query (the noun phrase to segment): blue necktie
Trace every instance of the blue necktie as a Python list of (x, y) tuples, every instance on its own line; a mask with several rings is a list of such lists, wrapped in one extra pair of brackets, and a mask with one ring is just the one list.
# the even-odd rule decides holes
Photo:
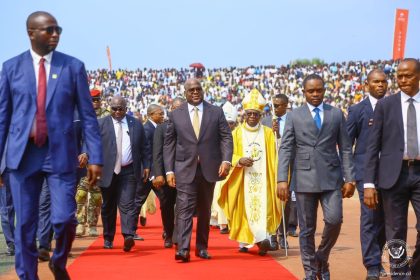
[(321, 125), (321, 123), (320, 110), (319, 108), (314, 108), (313, 110), (315, 113), (314, 120), (316, 127), (317, 125), (318, 130), (322, 129), (321, 128), (322, 123)]

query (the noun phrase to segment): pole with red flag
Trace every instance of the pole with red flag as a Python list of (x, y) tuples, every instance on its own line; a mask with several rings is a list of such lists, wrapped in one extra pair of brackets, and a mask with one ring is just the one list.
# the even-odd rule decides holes
[(108, 45), (106, 49), (108, 61), (109, 67), (109, 71), (112, 71), (112, 65), (111, 54), (109, 46)]

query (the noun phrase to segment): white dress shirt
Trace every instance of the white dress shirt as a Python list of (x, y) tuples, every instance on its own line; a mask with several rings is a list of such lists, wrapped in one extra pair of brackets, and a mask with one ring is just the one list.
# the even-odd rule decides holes
[(379, 100), (369, 94), (368, 97), (371, 104), (373, 110), (375, 110), (376, 105), (378, 101)]
[[(122, 137), (123, 135), (122, 144), (122, 159), (121, 166), (123, 167), (128, 165), (132, 163), (133, 162), (132, 155), (132, 151), (130, 138), (128, 126), (126, 117), (125, 117), (121, 120), (122, 130)], [(118, 121), (113, 118), (112, 118), (114, 126), (114, 128), (116, 139), (118, 138)]]
[[(37, 96), (38, 94), (39, 75), (40, 59), (41, 61), (42, 56), (38, 55), (36, 52), (31, 49), (30, 48), (30, 52), (33, 62), (34, 70), (35, 74), (36, 84)], [(53, 54), (53, 52), (51, 52), (44, 56), (43, 57), (45, 59), (44, 64), (45, 69), (46, 73), (46, 77), (47, 87), (48, 85), (49, 75), (51, 67), (51, 63)], [(34, 116), (34, 118), (31, 129), (30, 136), (31, 138), (35, 137), (36, 129), (36, 116)]]
[(319, 108), (320, 111), (319, 112), (321, 120), (321, 125), (322, 127), (324, 117), (324, 113), (323, 102), (319, 105), (316, 107), (312, 105), (307, 102), (307, 105), (311, 113), (312, 117), (313, 118), (314, 118), (316, 114), (313, 110), (316, 108)]
[(195, 106), (188, 103), (188, 109), (190, 117), (191, 123), (193, 123), (194, 112), (194, 108), (197, 107), (198, 109), (199, 121), (200, 127), (201, 129), (201, 124), (203, 113), (203, 102), (196, 106)]

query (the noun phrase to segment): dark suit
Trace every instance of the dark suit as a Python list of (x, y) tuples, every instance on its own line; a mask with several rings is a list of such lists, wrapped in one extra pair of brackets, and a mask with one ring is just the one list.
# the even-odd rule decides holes
[(233, 149), (232, 135), (222, 109), (203, 101), (203, 111), (198, 140), (194, 132), (187, 103), (170, 113), (164, 143), (164, 165), (167, 172), (174, 171), (176, 178), (177, 198), (176, 202), (177, 208), (176, 212), (178, 231), (178, 250), (189, 250), (192, 230), (192, 218), (196, 208), (198, 217), (196, 246), (197, 250), (207, 249), (209, 232), (210, 210), (215, 182), (224, 179), (218, 176), (219, 167), (222, 161), (231, 161)]
[[(159, 199), (161, 208), (162, 208), (162, 204), (161, 200), (162, 196), (162, 192), (160, 189), (156, 189), (153, 185), (150, 179), (147, 179), (146, 183), (142, 182), (138, 184), (136, 192), (134, 217), (135, 221), (134, 226), (134, 230), (137, 230), (138, 221), (140, 212), (143, 205), (146, 201), (149, 194), (152, 189)], [(153, 140), (155, 131), (155, 127), (151, 121), (147, 121), (144, 125), (144, 129), (146, 137), (146, 139), (149, 144), (149, 152), (152, 153), (153, 149)], [(150, 173), (149, 178), (154, 176), (153, 171), (153, 160), (151, 160)], [(162, 216), (164, 214), (161, 212)], [(152, 155), (149, 156), (152, 158)]]
[[(166, 183), (159, 189), (161, 190), (160, 205), (163, 227), (167, 237), (167, 239), (177, 239), (174, 235), (175, 204), (176, 200), (176, 188), (169, 187)], [(163, 153), (164, 139), (167, 128), (167, 122), (157, 126), (154, 134), (153, 145), (153, 173), (155, 177), (160, 176), (165, 177), (164, 160)]]
[[(385, 222), (386, 240), (394, 239), (406, 241), (407, 233), (407, 219), (409, 202), (411, 202), (417, 217), (420, 217), (420, 165), (408, 166), (407, 162), (403, 163), (404, 151), (404, 135), (406, 131), (404, 127), (402, 116), (401, 92), (394, 95), (384, 98), (378, 102), (375, 109), (372, 128), (367, 146), (364, 179), (364, 183), (375, 183), (376, 187), (380, 190), (385, 214)], [(412, 279), (418, 279), (420, 276), (420, 224), (418, 221), (416, 225), (417, 233), (417, 240), (411, 268)], [(399, 269), (395, 269), (394, 272), (407, 273), (410, 268), (406, 265)], [(417, 110), (417, 125), (419, 125), (419, 113)], [(393, 245), (401, 246), (399, 244), (390, 243), (389, 246)], [(405, 259), (405, 254), (400, 258)]]
[(101, 144), (98, 126), (92, 104), (87, 81), (86, 71), (82, 62), (70, 56), (54, 51), (52, 57), (48, 83), (46, 87), (46, 117), (48, 133), (47, 142), (41, 147), (36, 146), (30, 138), (30, 133), (37, 108), (37, 95), (35, 71), (31, 54), (27, 51), (7, 61), (3, 65), (0, 83), (0, 158), (3, 154), (7, 138), (6, 164), (10, 171), (10, 181), (17, 220), (15, 235), (16, 249), (16, 272), (21, 279), (37, 279), (37, 253), (35, 241), (36, 227), (38, 220), (39, 197), (43, 181), (47, 179), (52, 201), (51, 210), (51, 220), (56, 236), (56, 248), (52, 257), (52, 263), (57, 267), (64, 269), (66, 265), (67, 257), (74, 239), (76, 222), (75, 218), (76, 204), (74, 199), (76, 180), (76, 167), (78, 166), (76, 138), (73, 128), (73, 121), (74, 111), (78, 109), (86, 141), (91, 164), (102, 164)]
[(104, 240), (113, 241), (115, 234), (116, 228), (117, 206), (120, 212), (121, 224), (121, 231), (124, 237), (135, 235), (134, 226), (134, 202), (136, 190), (136, 186), (142, 181), (143, 168), (149, 168), (150, 164), (150, 155), (151, 153), (149, 144), (146, 139), (143, 126), (138, 120), (126, 114), (126, 121), (128, 126), (132, 158), (132, 163), (122, 166), (121, 171), (118, 175), (114, 173), (114, 170), (117, 157), (117, 146), (113, 118), (110, 116), (105, 117), (98, 120), (102, 139), (104, 162), (101, 180), (98, 181), (98, 185), (101, 189), (103, 199), (102, 210), (102, 219)]
[[(284, 207), (284, 217), (286, 232), (288, 229), (289, 223), (294, 229), (295, 230), (298, 223), (297, 218), (297, 212), (296, 201), (292, 201), (290, 198), (286, 203)], [(266, 126), (270, 128), (272, 128), (273, 122), (273, 117), (270, 115), (262, 119), (261, 123)], [(278, 231), (281, 237), (284, 235), (283, 228), (283, 220), (282, 220), (279, 227)], [(284, 134), (284, 129), (283, 131), (278, 131), (280, 132), (277, 136), (277, 138), (281, 138), (280, 135)], [(294, 190), (294, 185), (291, 184), (291, 190)], [(281, 117), (287, 118), (287, 112), (286, 114)], [(291, 182), (294, 182), (294, 179), (292, 175)], [(293, 166), (293, 163), (291, 163), (291, 166)], [(280, 126), (279, 125), (279, 130), (280, 130)], [(290, 169), (293, 170), (293, 168)], [(282, 140), (277, 140), (280, 141)]]
[[(328, 260), (330, 252), (339, 235), (342, 222), (342, 199), (341, 188), (343, 184), (343, 176), (349, 183), (354, 180), (351, 143), (346, 129), (344, 116), (341, 110), (323, 103), (324, 115), (321, 130), (317, 129), (308, 105), (304, 105), (292, 111), (288, 115), (279, 153), (278, 182), (288, 182), (290, 160), (294, 159), (294, 167), (296, 182), (295, 190), (299, 217), (300, 233), (299, 239), (300, 243), (301, 257), (307, 279), (315, 279), (318, 271), (324, 272), (328, 271)], [(325, 225), (320, 246), (315, 253), (315, 247), (314, 236), (316, 229), (317, 211), (318, 203), (322, 204)], [(342, 158), (341, 163), (337, 151), (337, 144)]]
[(352, 144), (355, 145), (353, 158), (355, 169), (355, 175), (361, 208), (360, 238), (361, 242), (363, 261), (364, 266), (369, 270), (381, 266), (382, 249), (385, 243), (385, 234), (383, 210), (381, 205), (375, 210), (369, 209), (364, 203), (364, 197), (363, 176), (364, 172), (365, 156), (368, 138), (373, 122), (373, 109), (369, 97), (357, 104), (350, 107), (348, 111), (347, 128)]

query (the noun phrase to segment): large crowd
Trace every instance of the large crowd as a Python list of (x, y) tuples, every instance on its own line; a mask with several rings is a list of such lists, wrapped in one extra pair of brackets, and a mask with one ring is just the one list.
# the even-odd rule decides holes
[(89, 83), (91, 88), (101, 88), (106, 96), (119, 95), (127, 97), (129, 105), (129, 113), (146, 115), (146, 110), (149, 105), (155, 103), (168, 108), (173, 98), (184, 95), (183, 83), (188, 79), (195, 77), (201, 78), (206, 100), (213, 104), (220, 106), (229, 100), (241, 112), (241, 103), (245, 95), (255, 88), (259, 90), (268, 101), (271, 96), (281, 93), (286, 94), (289, 98), (291, 108), (296, 108), (303, 104), (305, 99), (302, 89), (302, 81), (306, 75), (314, 73), (318, 74), (325, 80), (327, 89), (325, 95), (326, 103), (346, 110), (350, 105), (357, 103), (363, 99), (364, 93), (363, 85), (369, 72), (373, 69), (378, 68), (383, 69), (387, 76), (389, 94), (399, 91), (394, 76), (399, 61), (380, 61), (361, 61), (335, 62), (323, 65), (298, 65), (264, 66), (251, 66), (243, 68), (234, 67), (210, 69), (195, 68), (167, 69), (154, 69), (148, 68), (133, 70), (115, 70), (111, 71), (102, 69), (88, 71)]

